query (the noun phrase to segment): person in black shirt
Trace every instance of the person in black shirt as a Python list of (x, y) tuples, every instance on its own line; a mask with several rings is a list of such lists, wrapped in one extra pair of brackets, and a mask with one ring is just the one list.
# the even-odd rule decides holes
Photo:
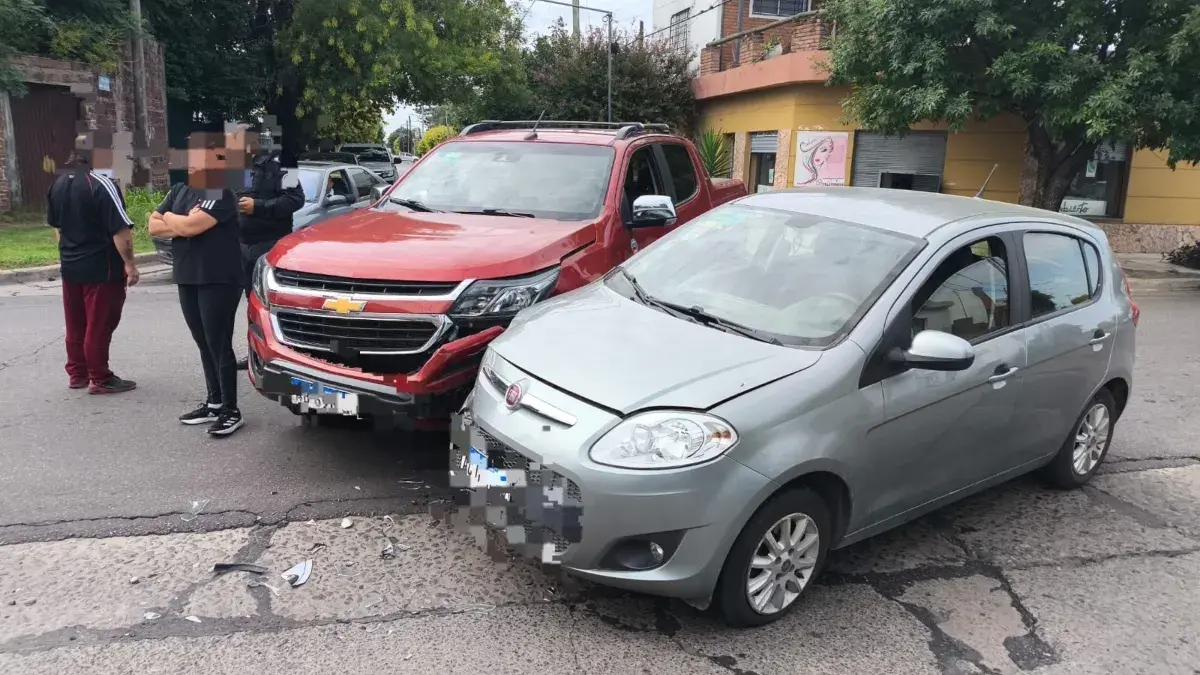
[(90, 395), (126, 392), (136, 388), (135, 382), (117, 377), (109, 368), (109, 353), (112, 336), (120, 321), (128, 287), (138, 283), (139, 275), (133, 256), (132, 222), (126, 213), (120, 189), (109, 179), (89, 167), (90, 139), (85, 136), (77, 139), (77, 149), (68, 162), (66, 170), (57, 177), (48, 192), (47, 223), (54, 229), (59, 251), (66, 330), (65, 337), (69, 386), (74, 389), (88, 388)]
[(243, 292), (243, 278), (238, 237), (237, 201), (229, 186), (231, 177), (240, 174), (227, 171), (229, 154), (245, 153), (234, 148), (228, 150), (222, 134), (193, 133), (188, 142), (189, 185), (176, 184), (149, 218), (150, 235), (171, 238), (174, 277), (184, 318), (200, 351), (208, 397), (196, 409), (182, 415), (179, 420), (186, 425), (210, 424), (208, 434), (215, 436), (228, 436), (243, 426), (244, 421), (238, 407), (236, 360), (233, 343), (236, 314)]
[[(284, 189), (282, 182), (283, 176), (287, 173), (281, 164), (278, 153), (261, 152), (254, 157), (249, 189), (243, 192), (238, 204), (240, 246), (246, 298), (251, 291), (251, 276), (258, 259), (267, 253), (281, 239), (292, 232), (294, 213), (304, 205), (305, 196), (299, 184)], [(238, 370), (245, 370), (248, 362), (244, 359), (238, 362)]]

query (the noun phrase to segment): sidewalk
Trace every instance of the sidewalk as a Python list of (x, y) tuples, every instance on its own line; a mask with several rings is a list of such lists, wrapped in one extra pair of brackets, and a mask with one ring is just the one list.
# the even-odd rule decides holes
[(1162, 260), (1161, 254), (1117, 254), (1118, 259), (1128, 278), (1131, 290), (1135, 296), (1140, 293), (1150, 292), (1195, 291), (1200, 292), (1200, 271), (1172, 264)]

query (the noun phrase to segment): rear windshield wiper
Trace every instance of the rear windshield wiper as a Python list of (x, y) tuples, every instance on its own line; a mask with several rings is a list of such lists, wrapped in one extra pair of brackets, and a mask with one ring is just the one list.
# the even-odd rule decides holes
[(524, 212), (514, 212), (503, 209), (493, 208), (483, 208), (485, 209), (455, 211), (455, 213), (489, 215), (511, 217), (533, 218), (537, 217), (533, 214)]
[(390, 197), (389, 202), (404, 206), (414, 211), (423, 212), (438, 212), (437, 210), (429, 207), (418, 201), (414, 200), (397, 197)]
[(748, 327), (738, 323), (729, 321), (709, 313), (699, 306), (686, 307), (681, 305), (658, 301), (664, 306), (695, 319), (703, 324), (716, 327), (728, 332), (771, 344), (782, 346), (783, 344), (779, 339), (763, 331)]

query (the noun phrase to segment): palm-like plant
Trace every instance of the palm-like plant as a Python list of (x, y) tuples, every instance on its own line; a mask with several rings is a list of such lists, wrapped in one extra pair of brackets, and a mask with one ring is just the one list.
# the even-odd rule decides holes
[(697, 148), (703, 163), (709, 175), (715, 177), (728, 177), (731, 173), (731, 154), (725, 133), (721, 130), (707, 129), (701, 135), (697, 141)]

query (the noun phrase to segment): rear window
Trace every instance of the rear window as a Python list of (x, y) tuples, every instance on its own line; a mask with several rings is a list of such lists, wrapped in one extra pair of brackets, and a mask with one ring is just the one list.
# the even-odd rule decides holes
[(498, 209), (513, 213), (527, 213), (539, 218), (574, 221), (591, 219), (598, 216), (603, 207), (615, 153), (611, 147), (537, 142), (453, 142), (439, 146), (411, 170), (391, 192), (391, 198), (413, 200), (440, 211), (463, 212), (481, 212), (488, 209)]
[(676, 202), (684, 202), (693, 197), (698, 191), (698, 182), (689, 151), (682, 145), (669, 143), (663, 144), (662, 148), (671, 177), (674, 188)]
[(316, 202), (320, 194), (320, 188), (323, 172), (318, 170), (308, 169), (300, 168), (302, 169), (289, 169), (283, 180), (283, 184), (285, 188), (295, 185), (297, 181), (305, 195), (306, 202)]

